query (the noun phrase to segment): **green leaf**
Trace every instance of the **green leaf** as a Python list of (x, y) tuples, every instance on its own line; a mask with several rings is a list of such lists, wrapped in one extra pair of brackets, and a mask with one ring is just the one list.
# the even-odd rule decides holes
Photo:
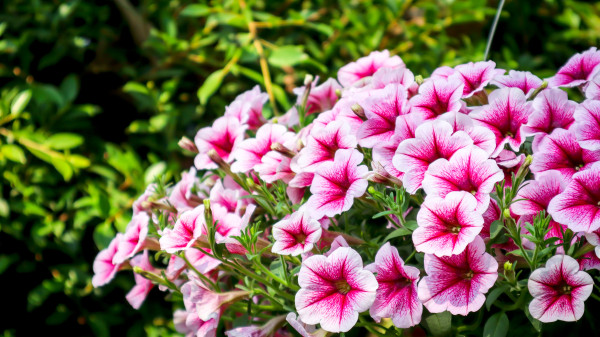
[(28, 104), (32, 96), (32, 94), (31, 90), (27, 90), (20, 92), (13, 100), (11, 106), (11, 113), (17, 115), (24, 111), (25, 108)]
[(406, 221), (404, 225), (405, 227), (413, 231), (417, 229), (418, 225), (417, 221), (415, 220), (408, 220), (410, 221)]
[(90, 166), (91, 165), (91, 161), (87, 158), (83, 156), (75, 154), (67, 156), (67, 160), (73, 167), (78, 168), (86, 168)]
[(58, 133), (51, 136), (46, 140), (45, 144), (55, 149), (60, 150), (69, 149), (74, 148), (82, 144), (84, 140), (83, 136), (73, 133)]
[(53, 86), (49, 85), (36, 85), (33, 89), (32, 95), (37, 103), (41, 105), (47, 104), (50, 101), (55, 103), (59, 108), (63, 107), (65, 103), (63, 98), (61, 94), (57, 88)]
[(182, 16), (193, 17), (200, 17), (205, 16), (211, 13), (211, 10), (209, 6), (198, 4), (191, 4), (187, 6), (180, 12), (181, 17)]
[(197, 94), (201, 105), (206, 105), (210, 97), (217, 91), (221, 84), (224, 77), (224, 73), (222, 69), (221, 69), (214, 72), (208, 76), (202, 85), (199, 89)]
[(148, 89), (145, 85), (135, 82), (128, 82), (123, 86), (123, 91), (129, 93), (138, 93), (143, 95), (147, 95), (149, 94), (149, 90)]
[(538, 320), (532, 317), (529, 310), (528, 306), (525, 306), (524, 311), (526, 316), (529, 320), (534, 328), (537, 332), (541, 332), (542, 328), (542, 323)]
[(503, 225), (502, 221), (498, 220), (494, 221), (493, 221), (490, 226), (490, 239), (492, 240), (498, 236), (498, 235), (501, 231), (503, 227)]
[(304, 53), (302, 46), (284, 46), (279, 48), (278, 48), (271, 53), (268, 59), (269, 63), (274, 66), (283, 67), (289, 66), (293, 66), (308, 59), (308, 55)]
[(146, 170), (145, 175), (145, 183), (148, 184), (152, 183), (155, 179), (158, 176), (162, 174), (166, 171), (167, 166), (165, 162), (161, 161), (156, 163), (152, 165)]
[(2, 145), (1, 150), (2, 154), (8, 158), (9, 160), (23, 164), (25, 164), (26, 160), (25, 154), (22, 148), (14, 144), (4, 144), (6, 145)]
[(484, 331), (483, 336), (486, 337), (505, 337), (507, 334), (509, 326), (509, 320), (507, 316), (504, 312), (500, 312), (493, 315), (488, 319), (484, 327)]
[(70, 164), (66, 161), (62, 159), (54, 157), (50, 160), (52, 164), (58, 172), (62, 175), (65, 181), (69, 181), (72, 177), (73, 173), (73, 169)]
[(93, 239), (98, 249), (103, 249), (109, 246), (110, 242), (115, 236), (115, 231), (112, 226), (110, 222), (107, 221), (95, 227), (93, 234)]
[(503, 285), (493, 290), (487, 295), (485, 304), (488, 311), (489, 311), (494, 301), (496, 301), (499, 296), (507, 289), (507, 285)]
[(408, 235), (412, 234), (412, 230), (411, 232), (409, 229), (402, 227), (395, 230), (387, 236), (384, 240), (384, 242), (386, 242), (394, 238)]
[(448, 335), (451, 331), (452, 316), (450, 312), (444, 310), (444, 312), (431, 315), (425, 318), (423, 322), (428, 331), (434, 336), (441, 336)]
[(63, 81), (60, 86), (60, 91), (64, 99), (68, 102), (72, 102), (76, 97), (79, 90), (79, 82), (75, 74), (69, 74)]
[[(0, 217), (8, 217), (10, 209), (8, 202), (4, 199), (0, 198)], [(0, 229), (1, 231), (1, 227)]]

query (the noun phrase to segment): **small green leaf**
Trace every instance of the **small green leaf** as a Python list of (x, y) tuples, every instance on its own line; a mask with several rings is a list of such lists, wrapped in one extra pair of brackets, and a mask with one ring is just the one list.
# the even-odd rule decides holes
[(499, 296), (507, 289), (507, 285), (503, 285), (491, 291), (487, 296), (485, 304), (488, 311), (489, 311), (494, 301), (496, 301)]
[(484, 331), (483, 336), (486, 337), (505, 337), (507, 334), (509, 326), (509, 320), (507, 316), (504, 312), (500, 312), (493, 315), (488, 319), (484, 327)]
[(145, 184), (149, 184), (155, 180), (155, 178), (166, 171), (167, 166), (165, 162), (161, 161), (156, 163), (152, 165), (146, 170), (145, 175)]
[(430, 315), (425, 318), (423, 322), (428, 331), (434, 336), (441, 336), (448, 335), (450, 332), (452, 327), (451, 322), (452, 324), (452, 316), (450, 312), (444, 311), (445, 312)]
[(275, 66), (282, 67), (289, 66), (293, 66), (308, 59), (308, 55), (304, 53), (302, 46), (284, 46), (279, 48), (278, 48), (272, 52), (268, 59), (269, 63)]
[(418, 224), (416, 220), (408, 220), (410, 221), (406, 221), (404, 225), (405, 227), (413, 231), (417, 229), (418, 228)]
[(6, 144), (1, 147), (1, 151), (4, 156), (10, 160), (16, 162), (23, 164), (25, 164), (26, 160), (25, 154), (22, 148), (14, 144)]
[(221, 84), (224, 77), (224, 73), (222, 69), (221, 69), (214, 72), (208, 76), (202, 85), (199, 89), (197, 94), (200, 101), (201, 105), (206, 105), (210, 97), (217, 91)]
[(181, 17), (182, 16), (193, 17), (200, 17), (205, 16), (211, 13), (211, 10), (209, 6), (198, 4), (191, 4), (187, 6), (180, 12)]
[(0, 217), (8, 217), (10, 209), (8, 203), (5, 199), (0, 198)]
[(17, 115), (24, 111), (25, 108), (28, 104), (32, 96), (32, 94), (31, 90), (27, 90), (20, 92), (13, 100), (11, 106), (11, 113)]
[(386, 242), (394, 238), (408, 235), (412, 234), (412, 230), (411, 232), (409, 229), (402, 227), (395, 230), (387, 236), (384, 240), (384, 242)]
[(58, 133), (51, 136), (46, 140), (45, 144), (55, 149), (60, 150), (69, 149), (74, 148), (80, 145), (85, 141), (82, 135), (71, 133)]
[(64, 79), (59, 88), (63, 98), (68, 102), (72, 102), (76, 97), (79, 90), (79, 82), (75, 74), (70, 74)]
[(501, 231), (503, 227), (503, 225), (502, 221), (498, 220), (494, 221), (493, 221), (490, 226), (490, 239), (492, 240), (498, 236), (498, 235)]
[(73, 173), (73, 169), (70, 164), (62, 159), (57, 158), (53, 157), (51, 160), (52, 165), (55, 167), (57, 171), (59, 171), (63, 177), (65, 181), (69, 181), (72, 177)]
[(86, 168), (90, 166), (91, 165), (91, 161), (87, 158), (83, 156), (74, 154), (67, 156), (67, 161), (76, 168)]

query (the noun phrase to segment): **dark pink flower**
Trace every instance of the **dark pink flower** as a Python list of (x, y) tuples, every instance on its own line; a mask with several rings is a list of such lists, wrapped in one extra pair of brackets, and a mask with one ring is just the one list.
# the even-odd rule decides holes
[(357, 134), (358, 142), (361, 146), (371, 148), (378, 143), (387, 141), (391, 139), (394, 133), (396, 120), (399, 115), (405, 115), (410, 111), (407, 102), (407, 93), (405, 88), (398, 84), (391, 84), (382, 89), (373, 90), (368, 97), (361, 101), (360, 104), (364, 110), (367, 119), (359, 128)]
[(553, 322), (558, 320), (565, 321), (574, 321), (578, 320), (583, 316), (584, 310), (584, 302), (590, 295), (593, 289), (593, 281), (589, 274), (579, 270), (579, 265), (576, 260), (569, 256), (565, 255), (556, 255), (549, 259), (544, 268), (539, 268), (532, 272), (529, 278), (528, 285), (529, 291), (534, 298), (529, 307), (529, 311), (533, 317), (545, 323)]
[(413, 242), (417, 251), (438, 256), (446, 256), (459, 254), (463, 252), (466, 246), (474, 240), (482, 230), (484, 222), (482, 211), (476, 211), (477, 201), (469, 192), (459, 191), (461, 192), (451, 192), (444, 198), (432, 196), (428, 196), (423, 203), (417, 215), (418, 228), (414, 231), (412, 236)]
[(218, 205), (222, 206), (226, 208), (228, 212), (238, 214), (236, 215), (241, 215), (242, 211), (249, 203), (249, 199), (241, 199), (242, 196), (248, 195), (248, 193), (239, 187), (235, 188), (225, 187), (222, 181), (218, 180), (215, 184), (210, 191), (210, 195), (209, 198), (212, 205)]
[(362, 98), (364, 94), (358, 94), (351, 97), (342, 97), (331, 110), (320, 113), (318, 117), (314, 121), (315, 126), (325, 126), (334, 121), (340, 121), (346, 124), (350, 125), (351, 134), (355, 134), (362, 124), (363, 120), (353, 112), (352, 107), (357, 102), (357, 98)]
[(455, 72), (447, 78), (450, 80), (454, 78), (459, 80), (464, 84), (462, 97), (466, 98), (470, 97), (476, 93), (482, 91), (485, 86), (493, 79), (498, 76), (504, 74), (505, 70), (501, 69), (495, 69), (496, 64), (492, 61), (482, 61), (477, 63), (470, 62), (466, 64), (459, 65), (454, 68)]
[(530, 181), (525, 181), (524, 185), (518, 192), (514, 202), (510, 205), (510, 211), (519, 216), (528, 215), (536, 215), (542, 211), (547, 211), (550, 201), (556, 196), (563, 192), (567, 185), (568, 180), (564, 179), (558, 171), (549, 171), (536, 177), (536, 180)]
[(483, 227), (479, 235), (484, 239), (488, 239), (490, 236), (490, 231), (491, 223), (495, 221), (500, 219), (501, 210), (500, 209), (497, 202), (492, 198), (488, 207), (486, 211), (482, 214), (484, 220)]
[(561, 68), (559, 70), (555, 76), (549, 79), (549, 86), (554, 87), (558, 86), (565, 87), (574, 87), (585, 83), (593, 78), (600, 70), (600, 50), (599, 52), (595, 46), (584, 52), (576, 54), (569, 59), (565, 65)]
[(317, 220), (309, 216), (303, 207), (288, 217), (276, 223), (273, 227), (272, 234), (275, 241), (271, 250), (273, 253), (281, 255), (289, 255), (296, 256), (311, 251), (314, 245), (321, 237), (322, 230), (321, 225)]
[(363, 159), (363, 155), (358, 151), (351, 149), (344, 149), (336, 152), (334, 161), (321, 164), (314, 177), (310, 189), (312, 195), (308, 200), (306, 204), (308, 209), (313, 217), (319, 219), (324, 216), (334, 216), (350, 209), (353, 203), (355, 198), (362, 196), (365, 192), (369, 182), (364, 178), (368, 172), (368, 168), (364, 165), (359, 165)]
[(251, 170), (257, 165), (261, 163), (264, 155), (271, 151), (271, 146), (275, 143), (285, 144), (289, 140), (294, 138), (294, 134), (288, 130), (285, 126), (277, 124), (266, 124), (257, 129), (256, 137), (247, 139), (240, 143), (232, 153), (232, 157), (236, 160), (231, 166), (232, 172), (247, 172)]
[(485, 294), (494, 284), (498, 276), (498, 264), (492, 256), (485, 252), (485, 245), (482, 238), (476, 237), (461, 254), (444, 257), (438, 257), (432, 254), (425, 254), (424, 265), (427, 276), (420, 281), (418, 288), (418, 296), (428, 310), (432, 313), (438, 313), (446, 310), (455, 315), (461, 315), (465, 316), (470, 312), (478, 311), (483, 305), (485, 301)]
[(515, 174), (516, 175), (524, 162), (526, 158), (526, 154), (521, 154), (518, 156), (513, 152), (509, 150), (503, 149), (494, 159), (499, 167), (501, 168), (504, 174), (505, 187), (512, 187), (512, 175)]
[(443, 79), (447, 80), (449, 76), (453, 75), (456, 71), (452, 68), (448, 66), (442, 66), (437, 68), (436, 68), (431, 75), (431, 80)]
[(205, 228), (204, 205), (201, 205), (191, 210), (182, 213), (172, 229), (168, 228), (164, 229), (162, 236), (159, 241), (161, 249), (172, 254), (178, 251), (187, 249), (192, 246), (203, 233), (203, 228)]
[(582, 148), (593, 151), (600, 150), (600, 101), (590, 100), (586, 100), (575, 109), (574, 117), (575, 123), (571, 126), (570, 130), (574, 133)]
[(347, 332), (357, 323), (359, 313), (368, 310), (374, 302), (378, 285), (374, 275), (369, 271), (363, 269), (362, 259), (358, 253), (350, 248), (343, 247), (337, 249), (327, 257), (320, 255), (314, 255), (303, 261), (298, 277), (298, 282), (301, 288), (296, 294), (295, 304), (301, 321), (307, 324), (320, 324), (324, 330), (332, 332)]
[(527, 123), (528, 118), (532, 111), (530, 102), (527, 102), (523, 92), (515, 88), (504, 88), (495, 90), (489, 95), (489, 104), (481, 107), (477, 107), (470, 115), (474, 120), (476, 124), (489, 128), (496, 136), (496, 149), (492, 155), (492, 157), (496, 156), (504, 147), (504, 145), (508, 143), (514, 151), (518, 151), (525, 140), (521, 133), (522, 126)]
[(490, 83), (499, 87), (499, 88), (503, 88), (507, 87), (520, 89), (525, 94), (528, 99), (535, 89), (539, 88), (543, 82), (541, 79), (534, 75), (530, 72), (522, 71), (509, 70), (508, 75), (499, 75), (494, 78)]
[(409, 193), (414, 194), (420, 188), (426, 172), (430, 164), (440, 158), (450, 159), (458, 150), (471, 146), (473, 143), (472, 139), (463, 131), (453, 132), (452, 127), (448, 122), (435, 120), (437, 121), (430, 121), (420, 125), (415, 132), (415, 138), (403, 140), (398, 147), (392, 161), (395, 168), (399, 171), (404, 173), (402, 180), (404, 186)]
[(376, 322), (380, 322), (382, 318), (392, 318), (392, 321), (395, 326), (402, 329), (417, 325), (421, 319), (423, 307), (417, 296), (417, 283), (419, 279), (419, 272), (418, 268), (404, 265), (404, 262), (399, 255), (397, 248), (392, 247), (388, 241), (379, 250), (375, 258), (375, 262), (365, 267), (365, 269), (377, 274), (376, 279), (379, 285), (377, 289), (375, 301), (370, 309), (370, 314)]
[(530, 169), (535, 175), (552, 170), (558, 171), (567, 180), (571, 178), (575, 173), (588, 169), (596, 162), (600, 160), (600, 151), (590, 151), (581, 148), (578, 143), (574, 134), (569, 131), (562, 129), (556, 129), (550, 135), (543, 138), (533, 156), (533, 160)]
[(350, 131), (350, 126), (340, 121), (334, 121), (323, 127), (316, 127), (312, 129), (307, 141), (306, 146), (299, 152), (297, 162), (302, 171), (307, 172), (315, 172), (318, 168), (320, 164), (333, 161), (336, 151), (340, 149), (354, 149), (357, 145), (356, 137)]
[(255, 130), (265, 123), (266, 121), (262, 114), (263, 105), (268, 99), (267, 93), (261, 93), (260, 88), (257, 84), (253, 89), (247, 91), (237, 96), (235, 100), (225, 109), (225, 116), (229, 117), (233, 117), (239, 120), (240, 124), (247, 125), (250, 130)]
[(424, 190), (428, 196), (438, 196), (443, 198), (449, 193), (453, 191), (465, 191), (474, 195), (477, 200), (477, 210), (482, 211), (488, 208), (490, 198), (489, 194), (493, 191), (495, 184), (504, 178), (503, 173), (493, 159), (488, 159), (488, 155), (478, 147), (472, 146), (472, 147), (459, 150), (448, 160), (441, 158), (431, 164), (426, 172), (422, 185)]
[(225, 161), (229, 163), (233, 160), (232, 154), (238, 145), (243, 141), (245, 132), (245, 126), (241, 124), (237, 118), (224, 116), (216, 120), (211, 127), (207, 127), (200, 129), (196, 135), (194, 140), (199, 152), (196, 156), (194, 162), (197, 169), (216, 169), (217, 165), (209, 158), (208, 153), (211, 150), (215, 150), (220, 157)]
[(449, 112), (441, 115), (438, 119), (448, 122), (452, 127), (454, 132), (461, 131), (466, 132), (473, 141), (474, 145), (480, 148), (490, 155), (496, 150), (496, 137), (494, 133), (486, 127), (477, 125), (474, 124), (473, 120), (470, 116), (460, 112)]
[(373, 51), (367, 56), (361, 58), (356, 61), (343, 66), (338, 72), (338, 79), (343, 87), (349, 87), (356, 82), (366, 77), (372, 76), (378, 69), (385, 67), (395, 67), (403, 65), (404, 63), (400, 57), (395, 55), (391, 57), (388, 50), (381, 51)]
[[(145, 278), (141, 275), (135, 272), (134, 276), (136, 284), (128, 293), (126, 296), (126, 299), (134, 309), (139, 309), (145, 300), (154, 285), (150, 280)], [(150, 273), (159, 274), (159, 271), (150, 264), (148, 252), (146, 249), (142, 255), (138, 255), (131, 259), (130, 263), (132, 267), (138, 267), (145, 271)]]
[(115, 264), (113, 261), (114, 257), (117, 252), (118, 245), (122, 237), (122, 233), (117, 233), (116, 237), (110, 242), (109, 246), (98, 253), (93, 263), (93, 269), (94, 275), (92, 279), (92, 285), (95, 287), (99, 287), (109, 283), (115, 276), (121, 267), (122, 264)]
[(138, 213), (137, 215), (133, 216), (124, 233), (119, 242), (116, 254), (114, 256), (113, 261), (116, 265), (122, 263), (144, 249), (148, 247), (148, 234), (150, 218), (146, 213)]
[(193, 195), (192, 190), (199, 184), (199, 180), (196, 175), (197, 173), (196, 169), (192, 167), (189, 172), (183, 172), (181, 180), (174, 186), (170, 193), (168, 201), (172, 206), (176, 208), (178, 212), (182, 212), (193, 208), (198, 205), (198, 201), (192, 199)]
[[(549, 134), (557, 128), (568, 129), (575, 121), (573, 117), (577, 103), (569, 100), (566, 92), (560, 89), (553, 88), (544, 90), (537, 95), (532, 104), (533, 112), (529, 117), (526, 125), (522, 130), (524, 136), (536, 135), (536, 143), (538, 143), (545, 134)], [(534, 150), (537, 148), (534, 143)]]
[(419, 87), (418, 94), (412, 97), (409, 102), (411, 108), (411, 112), (418, 112), (423, 114), (429, 119), (434, 118), (447, 112), (458, 112), (461, 107), (461, 98), (464, 86), (463, 82), (456, 78), (452, 78), (447, 80), (442, 79), (428, 80)]
[(591, 169), (576, 173), (564, 191), (551, 200), (547, 210), (555, 221), (567, 226), (574, 232), (589, 232), (597, 230), (600, 226), (600, 167), (592, 167)]
[[(343, 88), (334, 78), (330, 78), (322, 84), (317, 86), (318, 76), (312, 83), (310, 92), (307, 103), (308, 110), (306, 115), (330, 110), (335, 104), (338, 99), (336, 92), (336, 90)], [(306, 89), (304, 86), (299, 88), (295, 88), (293, 91), (298, 97), (297, 104), (301, 106), (303, 96)]]
[(372, 85), (374, 89), (379, 89), (383, 88), (389, 84), (394, 83), (399, 84), (408, 89), (409, 91), (418, 89), (418, 85), (414, 81), (414, 74), (408, 69), (403, 65), (400, 66), (379, 68), (372, 77)]

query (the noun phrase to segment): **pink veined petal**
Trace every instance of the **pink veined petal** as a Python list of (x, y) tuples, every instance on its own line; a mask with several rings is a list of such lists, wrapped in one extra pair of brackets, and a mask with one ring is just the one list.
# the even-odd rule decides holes
[(575, 135), (581, 147), (588, 150), (595, 151), (600, 150), (600, 101), (590, 100), (586, 100), (575, 109), (574, 116), (575, 122), (570, 129)]
[(596, 75), (595, 75), (592, 80), (588, 83), (585, 89), (585, 95), (587, 99), (596, 100), (600, 100), (600, 73)]
[(240, 124), (247, 125), (250, 130), (255, 130), (265, 123), (266, 121), (262, 114), (262, 109), (264, 104), (268, 99), (268, 93), (261, 93), (260, 88), (257, 84), (253, 89), (247, 91), (237, 96), (235, 100), (230, 105), (225, 108), (225, 116), (233, 117), (239, 120)]
[(530, 97), (534, 90), (541, 86), (543, 82), (541, 79), (534, 75), (530, 72), (522, 71), (509, 70), (508, 75), (500, 75), (495, 77), (490, 83), (499, 87), (500, 88), (511, 87), (521, 89), (528, 99)]
[(119, 243), (122, 238), (122, 233), (117, 233), (116, 237), (111, 241), (108, 247), (98, 253), (94, 261), (93, 266), (94, 275), (92, 279), (92, 285), (95, 287), (100, 287), (110, 282), (114, 277), (122, 265), (113, 263), (113, 260), (118, 248)]
[(538, 175), (534, 181), (526, 181), (524, 186), (518, 192), (514, 202), (510, 205), (510, 211), (519, 216), (532, 214), (533, 215), (538, 214), (541, 210), (547, 211), (550, 201), (557, 195), (563, 192), (567, 185), (568, 181), (557, 171), (549, 171), (544, 174)]
[(289, 255), (296, 256), (311, 251), (314, 245), (321, 237), (322, 230), (321, 225), (317, 220), (310, 217), (304, 208), (295, 212), (288, 218), (281, 220), (273, 226), (273, 237), (275, 241), (272, 248), (272, 252), (281, 255)]
[(194, 141), (199, 152), (194, 161), (195, 165), (197, 169), (214, 169), (218, 167), (208, 156), (208, 151), (215, 150), (224, 161), (229, 162), (233, 159), (231, 155), (236, 148), (243, 140), (245, 132), (246, 126), (242, 125), (237, 118), (225, 116), (216, 119), (211, 127), (206, 127), (199, 130), (196, 135)]
[(340, 149), (351, 149), (356, 148), (357, 144), (356, 137), (350, 131), (350, 126), (340, 121), (333, 121), (324, 127), (318, 128), (313, 128), (307, 140), (306, 146), (299, 152), (298, 156), (297, 163), (302, 170), (308, 172), (315, 172), (321, 163), (333, 161), (336, 151)]
[(474, 125), (473, 119), (470, 116), (460, 112), (449, 112), (440, 116), (438, 119), (443, 120), (452, 125), (454, 132), (461, 131), (466, 132), (473, 141), (473, 144), (480, 148), (490, 155), (496, 150), (496, 137), (492, 131), (487, 128), (482, 126)]
[(533, 111), (528, 120), (527, 124), (523, 128), (523, 134), (526, 136), (536, 135), (536, 138), (540, 138), (558, 128), (567, 129), (575, 122), (573, 115), (577, 106), (576, 102), (568, 100), (567, 93), (564, 91), (556, 88), (544, 90), (537, 95), (533, 102), (532, 107)]
[(413, 85), (417, 85), (414, 81), (414, 74), (404, 65), (393, 67), (383, 67), (376, 71), (373, 75), (372, 82), (373, 88), (378, 89), (383, 88), (389, 84), (393, 83), (400, 84), (405, 88), (410, 89)]
[(496, 64), (492, 61), (484, 61), (475, 63), (471, 62), (465, 64), (459, 65), (454, 68), (455, 72), (447, 78), (460, 80), (464, 84), (462, 97), (466, 98), (470, 97), (478, 92), (482, 91), (485, 86), (493, 79), (499, 75), (504, 74), (505, 70), (501, 69), (495, 69)]
[(549, 87), (554, 87), (558, 86), (563, 87), (575, 87), (588, 81), (596, 75), (600, 70), (600, 51), (598, 51), (596, 47), (593, 47), (582, 53), (576, 54), (570, 58), (564, 66), (560, 68), (556, 75), (548, 79)]
[(373, 51), (368, 56), (360, 58), (355, 62), (350, 63), (342, 67), (338, 72), (338, 80), (343, 87), (348, 87), (360, 80), (366, 77), (371, 76), (379, 69), (385, 67), (396, 67), (405, 64), (399, 56), (394, 56), (390, 57), (388, 49), (382, 51)]
[[(321, 84), (317, 86), (318, 80), (318, 76), (312, 83), (311, 90), (307, 102), (308, 111), (306, 115), (329, 110), (334, 106), (338, 98), (336, 91), (342, 89), (341, 85), (334, 79), (330, 78)], [(303, 104), (302, 100), (306, 89), (304, 86), (293, 90), (294, 93), (298, 96), (297, 103), (299, 105)]]
[(174, 226), (173, 229), (167, 228), (163, 231), (163, 234), (159, 241), (161, 248), (171, 254), (181, 250), (185, 250), (193, 245), (198, 237), (202, 234), (202, 229), (204, 225), (204, 205), (200, 205), (192, 210), (184, 212), (177, 221)]
[(231, 154), (236, 161), (231, 166), (232, 172), (247, 172), (254, 168), (255, 165), (260, 164), (264, 155), (271, 151), (271, 145), (274, 143), (278, 143), (283, 144), (294, 137), (293, 133), (288, 131), (285, 126), (277, 124), (265, 124), (258, 129), (255, 138), (246, 139), (237, 146)]
[(428, 118), (434, 118), (447, 112), (458, 112), (461, 107), (460, 101), (463, 91), (464, 86), (463, 82), (456, 78), (452, 78), (447, 80), (442, 79), (428, 80), (419, 87), (419, 94), (411, 98), (409, 102), (412, 111), (424, 114)]
[(127, 229), (119, 241), (117, 251), (113, 258), (115, 264), (120, 264), (132, 257), (143, 249), (148, 233), (148, 228), (150, 220), (149, 216), (145, 213), (139, 213), (134, 216), (129, 224), (128, 223)]

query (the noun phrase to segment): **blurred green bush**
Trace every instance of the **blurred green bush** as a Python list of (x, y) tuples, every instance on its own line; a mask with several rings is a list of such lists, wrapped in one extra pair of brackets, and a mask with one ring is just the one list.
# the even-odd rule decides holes
[[(178, 172), (192, 164), (176, 143), (182, 135), (193, 137), (198, 128), (211, 122), (236, 95), (258, 84), (273, 98), (267, 113), (283, 113), (296, 102), (291, 90), (307, 73), (334, 78), (339, 67), (374, 50), (386, 49), (401, 56), (414, 73), (426, 76), (439, 66), (482, 60), (488, 34), (498, 1), (475, 0), (299, 1), (256, 1), (122, 0), (106, 1), (10, 0), (0, 4), (0, 275), (0, 284), (8, 295), (4, 302), (13, 305), (0, 321), (4, 336), (27, 336), (40, 331), (83, 336), (135, 335), (170, 335), (173, 330), (167, 325), (171, 311), (150, 298), (138, 313), (132, 310), (123, 299), (134, 279), (125, 271), (110, 286), (95, 290), (91, 287), (91, 264), (98, 250), (105, 247), (116, 231), (123, 231), (129, 219), (132, 202), (155, 176), (168, 172)], [(508, 1), (504, 7), (490, 56), (501, 68), (531, 70), (543, 77), (548, 77), (574, 53), (600, 44), (600, 4), (569, 0)]]

